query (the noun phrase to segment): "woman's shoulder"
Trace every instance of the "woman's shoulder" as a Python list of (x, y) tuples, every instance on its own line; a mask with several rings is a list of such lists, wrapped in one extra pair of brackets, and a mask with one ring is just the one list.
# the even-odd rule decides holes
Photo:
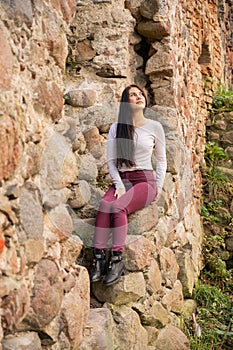
[(115, 137), (116, 135), (117, 126), (117, 122), (113, 122), (115, 123), (111, 124), (108, 135), (111, 136)]
[(147, 127), (153, 130), (158, 130), (163, 129), (162, 124), (158, 121), (147, 118), (148, 121), (146, 125), (147, 125)]

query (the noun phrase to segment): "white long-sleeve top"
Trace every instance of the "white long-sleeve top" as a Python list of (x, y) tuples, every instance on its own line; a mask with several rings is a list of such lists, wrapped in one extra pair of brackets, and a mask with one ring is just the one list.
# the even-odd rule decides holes
[(167, 166), (166, 155), (165, 136), (163, 128), (159, 122), (149, 119), (147, 119), (147, 123), (141, 127), (135, 128), (134, 139), (134, 158), (135, 166), (128, 168), (124, 166), (117, 168), (117, 155), (116, 140), (117, 122), (111, 125), (108, 136), (107, 151), (107, 155), (108, 169), (115, 188), (124, 188), (124, 185), (121, 179), (119, 172), (139, 170), (154, 170), (152, 164), (152, 153), (155, 152), (156, 166), (155, 172), (156, 178), (156, 183), (158, 188), (162, 188), (163, 186)]

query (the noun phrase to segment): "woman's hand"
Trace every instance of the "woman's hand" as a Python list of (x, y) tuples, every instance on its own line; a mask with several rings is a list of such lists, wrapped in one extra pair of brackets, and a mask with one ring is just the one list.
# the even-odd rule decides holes
[(123, 194), (127, 193), (126, 192), (125, 188), (119, 188), (115, 190), (114, 196), (118, 198), (120, 198)]
[(157, 193), (155, 198), (154, 201), (155, 202), (159, 201), (160, 198), (162, 193), (162, 188), (157, 188)]

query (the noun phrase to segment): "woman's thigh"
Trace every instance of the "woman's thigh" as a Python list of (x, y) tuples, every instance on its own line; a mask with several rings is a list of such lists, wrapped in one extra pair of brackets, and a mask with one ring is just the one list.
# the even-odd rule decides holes
[(143, 208), (151, 203), (155, 197), (156, 193), (156, 187), (152, 186), (146, 182), (142, 182), (135, 185), (130, 189), (121, 197), (114, 202), (112, 206), (113, 208), (113, 212), (118, 212), (124, 210), (125, 210), (127, 214), (129, 214)]

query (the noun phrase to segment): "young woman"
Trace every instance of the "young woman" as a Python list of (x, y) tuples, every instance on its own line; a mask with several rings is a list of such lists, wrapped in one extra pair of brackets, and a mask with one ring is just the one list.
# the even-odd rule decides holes
[[(144, 114), (144, 110), (147, 104), (146, 96), (143, 90), (138, 86), (133, 84), (125, 88), (122, 94), (118, 119), (117, 123), (112, 124), (108, 135), (107, 158), (109, 172), (112, 179), (113, 184), (101, 200), (99, 209), (96, 220), (94, 239), (94, 269), (91, 275), (91, 282), (100, 281), (104, 275), (103, 284), (110, 285), (117, 282), (123, 273), (125, 268), (122, 257), (128, 226), (128, 215), (148, 205), (154, 200), (158, 200), (160, 196), (166, 172), (166, 161), (165, 138), (163, 128), (159, 122), (145, 118)], [(106, 254), (107, 243), (110, 232), (110, 228), (112, 228), (112, 246), (109, 266), (107, 266), (106, 258)], [(156, 157), (156, 176), (154, 173), (151, 160), (153, 149)]]

